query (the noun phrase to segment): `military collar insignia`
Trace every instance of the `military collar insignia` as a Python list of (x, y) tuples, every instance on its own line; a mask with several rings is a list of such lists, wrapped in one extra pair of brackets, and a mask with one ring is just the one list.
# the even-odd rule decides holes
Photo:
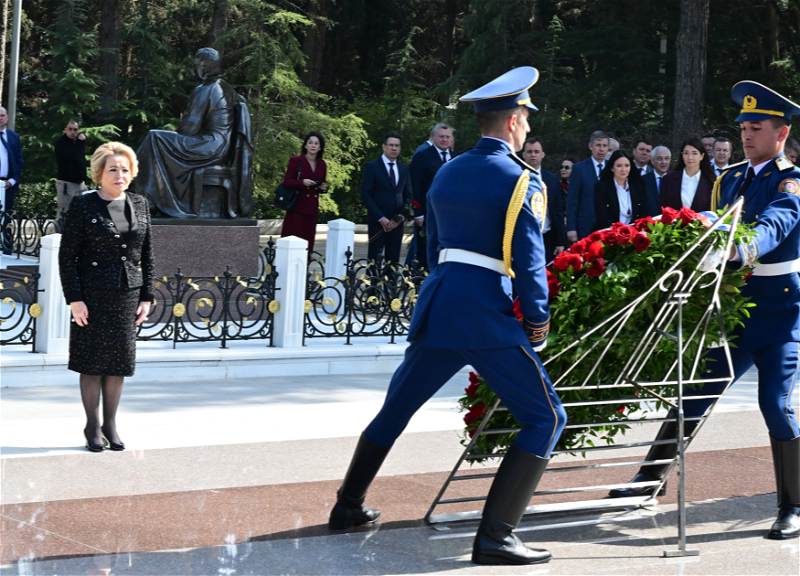
[(775, 162), (778, 169), (781, 172), (795, 168), (794, 164), (790, 161), (784, 156), (780, 156), (775, 159)]

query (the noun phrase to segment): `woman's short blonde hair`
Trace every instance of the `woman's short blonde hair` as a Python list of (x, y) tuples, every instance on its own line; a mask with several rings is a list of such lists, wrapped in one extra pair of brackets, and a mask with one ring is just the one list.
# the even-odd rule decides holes
[(100, 183), (101, 177), (108, 157), (115, 155), (123, 155), (128, 159), (131, 171), (131, 175), (134, 179), (138, 172), (138, 161), (135, 152), (128, 146), (119, 142), (107, 142), (96, 149), (91, 159), (91, 178), (96, 184)]

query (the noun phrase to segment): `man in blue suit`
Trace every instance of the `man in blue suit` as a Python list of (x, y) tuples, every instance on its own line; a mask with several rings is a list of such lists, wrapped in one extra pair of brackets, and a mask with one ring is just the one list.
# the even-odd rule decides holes
[[(744, 196), (743, 221), (754, 225), (754, 236), (750, 243), (732, 247), (729, 267), (753, 266), (753, 275), (742, 289), (742, 295), (756, 305), (744, 321), (744, 327), (735, 329), (736, 348), (730, 349), (735, 381), (755, 365), (758, 369), (759, 406), (769, 431), (777, 485), (779, 515), (766, 536), (772, 539), (796, 538), (800, 533), (800, 431), (791, 402), (791, 395), (800, 374), (800, 185), (800, 170), (783, 155), (784, 145), (790, 131), (790, 117), (800, 113), (800, 106), (764, 86), (752, 81), (742, 81), (733, 86), (732, 97), (742, 108), (736, 120), (740, 125), (743, 145), (747, 161), (731, 166), (717, 180), (712, 197), (712, 210), (725, 207)], [(722, 350), (716, 349), (709, 354), (710, 378), (727, 376), (727, 365)], [(687, 400), (684, 404), (685, 416), (689, 418), (703, 415), (714, 399)], [(649, 466), (641, 469), (633, 481), (649, 481), (663, 478), (669, 466)], [(652, 446), (648, 460), (674, 458), (677, 452), (677, 443)], [(687, 391), (688, 396), (720, 393), (723, 385), (710, 383), (700, 388)], [(652, 493), (652, 488), (629, 488), (612, 491), (612, 496), (627, 496)], [(676, 429), (673, 421), (663, 425), (657, 439), (676, 439)], [(686, 428), (687, 436), (695, 428), (695, 422), (689, 422)]]
[(606, 162), (606, 158), (609, 148), (609, 138), (603, 131), (595, 131), (590, 137), (589, 148), (591, 152), (591, 157), (575, 164), (570, 178), (567, 197), (567, 237), (571, 244), (589, 235), (595, 222), (594, 203), (594, 187)]
[(545, 256), (546, 262), (550, 263), (556, 255), (564, 251), (566, 244), (566, 239), (563, 204), (559, 179), (555, 174), (540, 167), (545, 156), (542, 139), (537, 136), (527, 138), (522, 151), (522, 157), (524, 161), (538, 171), (547, 192), (547, 208), (545, 221), (543, 227), (543, 237), (545, 245)]
[(434, 179), (440, 168), (453, 157), (451, 150), (453, 142), (453, 130), (448, 124), (440, 123), (435, 126), (432, 132), (433, 145), (415, 154), (410, 165), (410, 173), (414, 198), (419, 206), (414, 212), (415, 224), (415, 237), (416, 257), (420, 266), (424, 268), (428, 268), (426, 236), (419, 233), (424, 229), (427, 206), (427, 194)]
[[(14, 201), (19, 188), (20, 176), (23, 165), (23, 158), (20, 138), (17, 133), (7, 128), (8, 116), (5, 107), (0, 107), (0, 184), (3, 188), (3, 200), (2, 207), (3, 211), (9, 212), (13, 211)], [(9, 220), (5, 215), (2, 219), (2, 234), (3, 254), (11, 254), (11, 234), (7, 226)]]
[(654, 216), (661, 214), (661, 207), (659, 201), (660, 189), (662, 180), (668, 171), (671, 163), (671, 152), (666, 146), (657, 146), (650, 153), (653, 169), (643, 176), (646, 188), (645, 211), (645, 215)]
[[(545, 347), (550, 321), (543, 243), (541, 233), (547, 202), (537, 173), (514, 154), (523, 144), (529, 128), (527, 118), (532, 107), (528, 91), (539, 75), (533, 67), (516, 68), (460, 99), (473, 103), (482, 137), (475, 147), (442, 166), (428, 194), (427, 229), (430, 272), (422, 286), (409, 329), (409, 345), (403, 362), (392, 378), (383, 408), (362, 434), (328, 522), (332, 529), (344, 529), (377, 521), (381, 512), (364, 506), (366, 492), (390, 449), (415, 412), (465, 365), (472, 365), (486, 379), (523, 428), (505, 456), (489, 492), (473, 547), (472, 561), (481, 564), (530, 564), (549, 561), (550, 552), (528, 548), (513, 534), (548, 463), (549, 455), (565, 424), (565, 412), (536, 351)], [(524, 320), (521, 326), (515, 317), (511, 297), (513, 277)]]
[(368, 258), (377, 262), (384, 254), (386, 265), (399, 263), (403, 234), (403, 211), (410, 204), (412, 197), (412, 188), (408, 166), (398, 161), (401, 148), (401, 135), (395, 132), (390, 132), (385, 135), (382, 147), (383, 155), (367, 164), (363, 174), (361, 190), (361, 198), (368, 212), (368, 233), (369, 237)]

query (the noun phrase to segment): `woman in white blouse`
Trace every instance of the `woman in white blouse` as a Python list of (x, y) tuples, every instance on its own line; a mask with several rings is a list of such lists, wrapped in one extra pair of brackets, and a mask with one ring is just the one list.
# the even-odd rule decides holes
[(594, 230), (600, 230), (610, 227), (612, 223), (619, 222), (629, 224), (644, 216), (645, 184), (639, 170), (631, 170), (634, 165), (633, 157), (627, 152), (623, 150), (618, 150), (613, 153), (602, 172), (594, 190), (595, 218)]
[(676, 168), (663, 177), (659, 198), (660, 205), (678, 210), (686, 206), (697, 212), (710, 210), (713, 186), (716, 176), (702, 142), (698, 137), (686, 140), (682, 145)]

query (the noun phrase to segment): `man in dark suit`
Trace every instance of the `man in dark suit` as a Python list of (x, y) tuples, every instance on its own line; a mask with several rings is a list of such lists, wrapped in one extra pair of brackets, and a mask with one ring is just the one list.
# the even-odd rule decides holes
[[(23, 158), (20, 138), (17, 133), (7, 128), (8, 116), (5, 107), (0, 107), (0, 181), (4, 190), (2, 210), (8, 212), (13, 211), (14, 201), (19, 188), (20, 175), (23, 165)], [(11, 254), (11, 231), (7, 228), (8, 218), (2, 217), (2, 223), (3, 233), (2, 237), (3, 249), (3, 254)]]
[(452, 159), (453, 130), (448, 124), (440, 123), (435, 126), (432, 132), (433, 145), (415, 154), (410, 165), (411, 181), (414, 197), (419, 206), (414, 210), (415, 222), (416, 258), (422, 268), (428, 268), (426, 238), (418, 232), (424, 229), (427, 206), (427, 193), (437, 172), (447, 162)]
[(634, 151), (634, 160), (635, 166), (639, 171), (641, 176), (653, 171), (653, 167), (650, 164), (652, 144), (641, 138), (636, 144)]
[(570, 179), (567, 197), (567, 237), (570, 242), (575, 242), (587, 236), (591, 233), (595, 218), (594, 211), (594, 185), (599, 179), (600, 173), (605, 166), (605, 161), (609, 146), (609, 139), (606, 133), (597, 130), (590, 137), (589, 148), (591, 152), (591, 157), (575, 164)]
[(666, 146), (658, 146), (651, 151), (651, 158), (654, 169), (643, 176), (646, 188), (645, 209), (645, 215), (654, 216), (661, 214), (661, 207), (659, 201), (662, 180), (668, 171), (671, 163), (671, 152)]
[(369, 236), (368, 259), (377, 261), (383, 253), (387, 264), (399, 262), (403, 233), (403, 209), (410, 204), (413, 196), (409, 168), (398, 161), (401, 148), (401, 135), (395, 132), (388, 132), (384, 138), (382, 156), (366, 165), (362, 179), (361, 198), (368, 212), (368, 232)]
[(553, 173), (541, 168), (542, 161), (545, 156), (542, 140), (537, 135), (527, 139), (523, 148), (522, 157), (529, 165), (538, 171), (546, 192), (547, 204), (547, 209), (542, 231), (545, 248), (545, 258), (548, 263), (557, 255), (565, 250), (566, 243), (566, 235), (564, 223), (564, 213), (561, 195), (561, 190), (558, 177)]

